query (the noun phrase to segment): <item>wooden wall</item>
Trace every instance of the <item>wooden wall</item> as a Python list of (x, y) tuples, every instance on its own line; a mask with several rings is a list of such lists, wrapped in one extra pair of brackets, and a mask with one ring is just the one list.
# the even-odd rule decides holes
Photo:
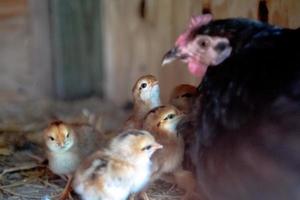
[(0, 0), (0, 99), (13, 98), (19, 95), (18, 94), (34, 96), (42, 91), (35, 87), (35, 83), (32, 78), (32, 69), (29, 63), (28, 52), (29, 48), (28, 44), (30, 39), (30, 35), (28, 31), (28, 8), (26, 0)]
[(160, 64), (161, 59), (166, 50), (172, 46), (176, 38), (184, 29), (191, 15), (206, 12), (211, 12), (215, 18), (240, 17), (245, 17), (257, 19), (259, 14), (263, 13), (270, 23), (284, 26), (293, 27), (300, 26), (300, 0), (197, 0), (132, 0), (128, 1), (122, 0), (102, 0), (102, 8), (104, 43), (105, 75), (106, 93), (109, 98), (117, 102), (121, 103), (131, 98), (131, 88), (133, 83), (140, 75), (150, 73), (155, 75), (159, 78), (162, 91), (162, 96), (165, 101), (171, 90), (176, 84), (183, 83), (189, 83), (198, 84), (200, 80), (197, 80), (189, 75), (184, 64), (178, 63), (162, 68)]
[(11, 99), (27, 98), (52, 97), (52, 84), (50, 50), (49, 26), (48, 7), (48, 0), (0, 0), (0, 100), (7, 101)]
[(55, 95), (60, 99), (75, 99), (95, 95), (102, 96), (102, 91), (103, 70), (102, 61), (101, 27), (100, 6), (100, 1), (90, 0), (48, 0), (51, 12), (50, 19), (52, 50), (53, 76)]
[[(101, 94), (104, 87), (104, 95), (115, 102), (123, 103), (131, 99), (131, 91), (132, 85), (139, 76), (150, 73), (155, 75), (159, 78), (162, 90), (162, 98), (166, 100), (172, 88), (178, 83), (190, 83), (198, 85), (200, 81), (190, 75), (184, 64), (178, 62), (162, 68), (160, 64), (163, 54), (172, 47), (176, 38), (185, 28), (191, 15), (206, 12), (211, 12), (215, 18), (240, 17), (258, 18), (259, 16), (273, 24), (295, 28), (300, 26), (300, 0), (294, 0), (63, 0), (0, 0), (0, 94), (8, 92), (27, 94), (31, 96), (51, 96), (55, 95), (64, 98), (76, 97), (92, 94)], [(64, 80), (73, 80), (74, 84), (67, 84)], [(59, 24), (57, 20), (63, 21), (67, 25)]]

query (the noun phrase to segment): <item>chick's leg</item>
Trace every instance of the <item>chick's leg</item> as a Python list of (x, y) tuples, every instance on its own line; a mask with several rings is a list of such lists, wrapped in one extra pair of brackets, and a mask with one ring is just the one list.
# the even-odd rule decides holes
[(143, 200), (150, 200), (146, 192), (144, 191), (140, 193), (139, 197)]
[(150, 200), (146, 192), (145, 191), (141, 191), (143, 192), (140, 192), (136, 194), (132, 194), (129, 199), (130, 200)]
[(64, 189), (59, 198), (59, 200), (64, 200), (68, 199), (68, 198), (70, 195), (71, 189), (71, 185), (73, 177), (70, 175), (68, 177), (67, 183)]
[[(132, 197), (134, 198), (129, 200), (150, 200), (150, 199), (147, 194), (146, 192), (149, 187), (149, 183), (147, 186), (145, 186), (143, 190), (135, 195), (136, 196)], [(151, 177), (150, 183), (152, 183), (156, 180), (159, 179), (159, 178), (161, 174), (158, 169), (153, 169), (153, 171)]]

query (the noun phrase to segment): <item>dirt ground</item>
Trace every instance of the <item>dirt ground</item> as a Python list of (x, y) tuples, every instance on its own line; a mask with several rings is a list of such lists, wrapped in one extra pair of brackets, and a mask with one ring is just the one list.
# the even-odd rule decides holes
[[(10, 99), (0, 99), (0, 199), (15, 200), (44, 199), (57, 199), (66, 182), (59, 177), (52, 174), (44, 165), (40, 164), (39, 159), (44, 156), (42, 141), (42, 131), (51, 120), (58, 119), (68, 122), (92, 122), (98, 128), (105, 132), (115, 130), (120, 127), (130, 111), (130, 106), (120, 107), (94, 97), (89, 99), (73, 102), (61, 102), (46, 100), (20, 99), (8, 98)], [(152, 184), (147, 192), (150, 198), (154, 200), (173, 200), (180, 199), (181, 192), (175, 186), (161, 181)], [(73, 199), (78, 199), (74, 193)]]

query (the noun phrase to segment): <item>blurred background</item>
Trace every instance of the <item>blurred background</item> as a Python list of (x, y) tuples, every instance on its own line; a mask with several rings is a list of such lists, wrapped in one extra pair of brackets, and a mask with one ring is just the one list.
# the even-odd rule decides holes
[(191, 0), (133, 0), (129, 1), (119, 0), (0, 0), (0, 98), (47, 98), (65, 100), (74, 100), (94, 96), (102, 97), (120, 105), (131, 100), (131, 87), (139, 76), (150, 73), (158, 77), (162, 90), (162, 96), (165, 101), (172, 89), (177, 83), (187, 83), (198, 84), (201, 80), (196, 80), (189, 75), (183, 64), (178, 63), (162, 68), (160, 62), (164, 52), (172, 46), (176, 38), (184, 29), (191, 15), (211, 12), (215, 18), (238, 17), (246, 17), (263, 20), (275, 24), (290, 27), (296, 27), (300, 25), (300, 1), (296, 0)]
[[(172, 47), (179, 34), (184, 31), (191, 15), (196, 15), (204, 13), (212, 13), (215, 18), (242, 17), (257, 19), (274, 24), (287, 27), (295, 28), (300, 26), (300, 0), (294, 0), (112, 0), (0, 0), (0, 172), (18, 166), (23, 169), (27, 162), (35, 164), (24, 152), (38, 154), (36, 149), (42, 149), (42, 131), (50, 121), (58, 119), (68, 122), (88, 122), (101, 131), (108, 131), (120, 128), (129, 114), (131, 106), (131, 89), (134, 83), (141, 75), (152, 74), (159, 78), (163, 102), (167, 101), (172, 89), (178, 84), (187, 83), (197, 85), (202, 81), (190, 76), (184, 64), (177, 62), (162, 68), (160, 62), (165, 52)], [(14, 185), (14, 188), (0, 187), (0, 199), (33, 199), (32, 195), (39, 199), (50, 192), (57, 191), (57, 186), (47, 186), (40, 180), (48, 182), (47, 176), (34, 170), (26, 173), (9, 173), (5, 176), (0, 176), (0, 185)], [(15, 186), (16, 180), (20, 184)]]

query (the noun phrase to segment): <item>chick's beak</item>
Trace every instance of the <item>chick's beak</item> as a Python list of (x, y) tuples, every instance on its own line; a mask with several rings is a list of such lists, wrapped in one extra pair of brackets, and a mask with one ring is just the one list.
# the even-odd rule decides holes
[(152, 84), (152, 86), (158, 85), (159, 83), (159, 81), (154, 81)]
[(177, 113), (176, 120), (180, 121), (181, 120), (186, 117), (186, 113), (185, 115), (183, 111), (182, 113), (181, 111)]
[(180, 58), (179, 53), (178, 47), (175, 47), (173, 48), (166, 53), (163, 58), (161, 64), (163, 66), (172, 62)]
[(163, 147), (161, 144), (157, 143), (155, 143), (153, 146), (154, 151), (155, 150), (164, 148)]

